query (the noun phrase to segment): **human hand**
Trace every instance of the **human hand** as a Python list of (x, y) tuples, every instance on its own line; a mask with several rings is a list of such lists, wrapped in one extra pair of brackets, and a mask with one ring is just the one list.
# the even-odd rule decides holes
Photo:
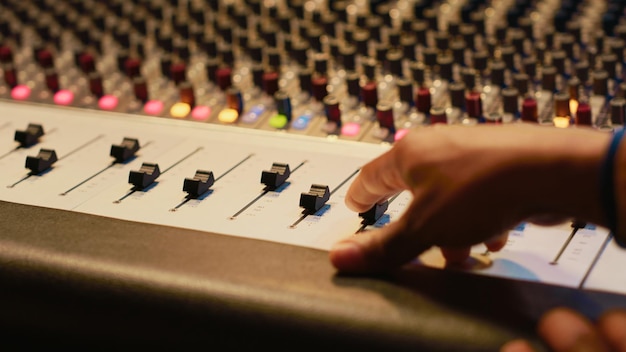
[(452, 126), (434, 126), (415, 130), (408, 134), (386, 153), (364, 166), (347, 193), (346, 205), (354, 211), (361, 212), (403, 190), (410, 190), (413, 196), (412, 202), (402, 217), (383, 228), (353, 236), (338, 243), (330, 252), (330, 260), (340, 271), (364, 273), (389, 269), (405, 264), (432, 246), (440, 246), (447, 261), (457, 262), (465, 260), (472, 245), (483, 242), (494, 252), (505, 245), (508, 230), (521, 221), (532, 217), (546, 219), (573, 217), (580, 220), (603, 224), (604, 216), (600, 210), (598, 191), (600, 166), (610, 135), (586, 129), (560, 130), (553, 128), (516, 124), (515, 125), (470, 127)]
[[(538, 334), (544, 340), (551, 350), (556, 352), (575, 351), (591, 351), (595, 352), (610, 351), (626, 351), (626, 311), (620, 310), (613, 310), (606, 313), (594, 324), (574, 311), (563, 308), (557, 308), (550, 311), (543, 316), (538, 325)], [(530, 352), (535, 351), (528, 342), (521, 340), (515, 340), (503, 345), (500, 352)]]

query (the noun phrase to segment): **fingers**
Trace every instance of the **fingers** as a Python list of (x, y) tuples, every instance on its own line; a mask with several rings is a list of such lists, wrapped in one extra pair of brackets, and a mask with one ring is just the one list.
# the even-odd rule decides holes
[(447, 264), (452, 264), (452, 265), (464, 263), (470, 255), (471, 247), (456, 247), (452, 248), (448, 247), (442, 247), (441, 252), (446, 261)]
[(538, 327), (538, 333), (542, 338), (550, 347), (553, 351), (607, 351), (607, 348), (595, 329), (589, 321), (574, 311), (564, 308), (556, 308), (545, 314), (540, 321)]
[[(545, 314), (539, 323), (538, 330), (539, 334), (554, 352), (567, 351), (592, 351), (596, 352), (605, 351), (611, 351), (622, 352), (626, 351), (626, 310), (616, 310), (610, 311), (602, 316), (597, 323), (597, 329), (585, 318), (573, 311), (565, 308), (556, 308)], [(513, 340), (502, 346), (500, 352), (533, 352), (532, 348), (525, 340)]]
[(353, 236), (337, 243), (330, 251), (330, 261), (339, 271), (349, 273), (365, 273), (380, 272), (397, 267), (410, 261), (431, 246), (419, 242), (411, 231), (404, 227), (405, 221), (400, 220), (380, 229)]
[(396, 149), (393, 149), (388, 152), (375, 159), (363, 167), (361, 171), (348, 190), (346, 197), (346, 205), (352, 210), (358, 212), (363, 212), (371, 208), (374, 204), (379, 203), (402, 190), (406, 188), (400, 174), (399, 165), (396, 165), (395, 159)]
[(501, 347), (500, 352), (533, 352), (535, 351), (532, 347), (527, 341), (523, 340), (514, 340), (509, 342), (508, 342)]
[[(465, 262), (470, 255), (471, 251), (471, 247), (467, 246), (463, 247), (442, 247), (441, 250), (443, 256), (448, 264), (461, 264)], [(508, 238), (508, 231), (507, 231), (501, 235), (496, 236), (484, 242), (484, 243), (488, 250), (492, 252), (496, 252), (502, 249), (506, 245)]]
[(484, 242), (484, 243), (488, 250), (492, 252), (496, 252), (502, 249), (506, 244), (508, 240), (509, 232), (510, 231), (506, 231), (502, 234), (494, 237)]
[(611, 350), (621, 352), (626, 352), (626, 311), (622, 310), (616, 310), (605, 314), (599, 319), (598, 326), (600, 331), (604, 337)]
[(547, 214), (543, 214), (545, 215), (536, 215), (528, 219), (528, 221), (537, 225), (544, 226), (552, 226), (564, 223), (569, 219), (566, 217), (555, 215)]

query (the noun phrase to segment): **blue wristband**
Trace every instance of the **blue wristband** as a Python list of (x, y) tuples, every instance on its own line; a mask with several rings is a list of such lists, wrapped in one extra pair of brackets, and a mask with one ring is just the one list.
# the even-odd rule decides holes
[(621, 247), (626, 247), (626, 241), (615, 236), (617, 232), (617, 208), (615, 194), (615, 157), (621, 141), (626, 131), (624, 127), (614, 132), (610, 145), (601, 169), (600, 182), (601, 200), (607, 220), (607, 224), (609, 228), (613, 233), (616, 241)]

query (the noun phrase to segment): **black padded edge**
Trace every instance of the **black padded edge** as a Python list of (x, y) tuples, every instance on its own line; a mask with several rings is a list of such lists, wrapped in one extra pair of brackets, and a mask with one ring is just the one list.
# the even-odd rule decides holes
[(142, 224), (64, 211), (0, 202), (0, 334), (5, 342), (24, 346), (35, 345), (101, 348), (137, 346), (165, 348), (198, 345), (208, 348), (255, 349), (266, 346), (279, 349), (316, 350), (323, 348), (373, 350), (493, 350), (512, 338), (525, 336), (541, 347), (533, 332), (535, 322), (545, 309), (558, 305), (569, 305), (594, 318), (606, 307), (626, 305), (625, 296), (592, 292), (415, 267), (404, 269), (385, 277), (344, 277), (336, 275), (323, 251), (167, 227)]

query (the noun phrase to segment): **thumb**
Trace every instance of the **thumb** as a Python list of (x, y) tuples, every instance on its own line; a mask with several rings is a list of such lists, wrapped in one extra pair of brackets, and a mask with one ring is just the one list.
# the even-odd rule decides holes
[(549, 346), (555, 351), (581, 352), (592, 351), (594, 352), (607, 351), (608, 349), (599, 335), (597, 331), (589, 321), (578, 313), (566, 308), (555, 308), (544, 315), (541, 319), (538, 325), (538, 333)]
[(419, 241), (414, 230), (406, 226), (406, 221), (404, 217), (382, 228), (354, 235), (335, 244), (330, 252), (330, 262), (340, 271), (350, 273), (368, 273), (385, 271), (399, 266), (408, 262), (429, 248), (430, 246)]

